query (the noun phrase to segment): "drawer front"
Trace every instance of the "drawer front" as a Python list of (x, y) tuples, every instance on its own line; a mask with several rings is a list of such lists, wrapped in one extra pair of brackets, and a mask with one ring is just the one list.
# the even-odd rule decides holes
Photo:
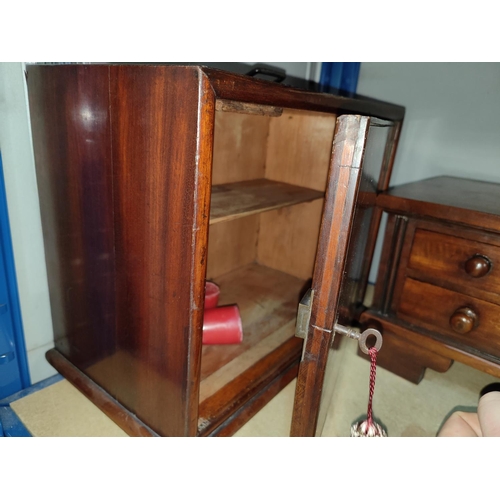
[(412, 324), (443, 334), (465, 346), (471, 347), (492, 355), (500, 357), (500, 306), (462, 294), (433, 285), (408, 278), (405, 281), (397, 313), (398, 317)]
[(462, 286), (473, 288), (496, 294), (500, 303), (500, 246), (493, 245), (418, 228), (415, 232), (413, 243), (408, 262), (408, 268), (419, 271), (430, 280), (439, 279)]

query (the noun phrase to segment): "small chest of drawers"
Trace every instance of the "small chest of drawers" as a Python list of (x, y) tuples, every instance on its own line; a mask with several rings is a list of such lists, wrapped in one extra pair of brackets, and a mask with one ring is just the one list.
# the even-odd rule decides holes
[(419, 383), (427, 367), (446, 372), (454, 359), (500, 377), (500, 185), (496, 184), (451, 177), (437, 177), (394, 188), (378, 196), (377, 205), (388, 214), (382, 253), (372, 307), (361, 316), (363, 324), (376, 324), (384, 331), (384, 348), (381, 352), (380, 364), (408, 379)]

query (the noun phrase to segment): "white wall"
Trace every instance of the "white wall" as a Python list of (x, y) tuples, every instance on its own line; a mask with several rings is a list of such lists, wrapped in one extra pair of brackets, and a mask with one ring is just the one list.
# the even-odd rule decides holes
[(45, 359), (45, 352), (53, 346), (53, 334), (43, 244), (39, 205), (28, 112), (27, 95), (24, 73), (24, 65), (20, 63), (0, 63), (0, 148), (3, 164), (10, 224), (21, 310), (31, 381), (35, 383), (56, 373)]
[[(406, 114), (390, 185), (392, 186), (441, 175), (449, 175), (500, 183), (500, 63), (372, 63), (361, 63), (357, 93), (406, 106)], [(381, 243), (379, 239), (369, 280), (374, 283), (380, 257)]]
[(500, 183), (500, 63), (361, 63), (357, 93), (406, 106), (406, 115), (394, 168), (391, 185), (396, 185), (439, 175), (451, 175)]

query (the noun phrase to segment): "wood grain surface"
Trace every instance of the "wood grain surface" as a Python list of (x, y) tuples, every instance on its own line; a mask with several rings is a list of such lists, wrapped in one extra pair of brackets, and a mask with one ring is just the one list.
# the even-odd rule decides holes
[(218, 98), (222, 99), (268, 105), (286, 108), (294, 108), (338, 114), (358, 114), (377, 117), (388, 120), (403, 120), (405, 112), (405, 107), (361, 96), (351, 97), (345, 97), (327, 93), (314, 92), (240, 75), (235, 75), (222, 70), (204, 67), (203, 71), (209, 79)]
[[(206, 399), (200, 404), (199, 413), (199, 435), (209, 435), (235, 415), (242, 412), (248, 416), (254, 415), (255, 407), (262, 407), (262, 401), (268, 401), (267, 388), (276, 387), (277, 382), (282, 389), (295, 375), (302, 348), (302, 340), (294, 337), (288, 340), (235, 378), (214, 394)], [(236, 430), (243, 424), (245, 420), (240, 420)]]
[[(492, 245), (475, 240), (443, 234), (438, 232), (417, 228), (414, 236), (412, 248), (408, 262), (408, 268), (421, 271), (421, 277), (432, 282), (438, 280), (464, 287), (474, 295), (479, 294), (479, 299), (484, 291), (494, 294), (495, 302), (500, 303), (500, 272), (496, 264), (500, 262), (500, 235), (498, 239), (498, 245)], [(466, 272), (466, 263), (477, 254), (486, 257), (491, 264), (491, 270), (481, 277), (474, 277)]]
[(115, 317), (117, 308), (115, 292), (116, 264), (113, 217), (113, 181), (109, 89), (109, 67), (65, 66), (52, 68), (34, 66), (29, 68), (28, 86), (34, 150), (42, 223), (55, 343), (60, 352), (78, 366), (89, 365), (117, 349)]
[[(459, 345), (443, 341), (445, 337), (434, 334), (430, 334), (426, 329), (415, 326), (410, 328), (407, 322), (400, 319), (378, 314), (372, 310), (367, 310), (362, 314), (361, 318), (362, 324), (370, 324), (375, 321), (383, 333), (387, 331), (397, 335), (406, 342), (411, 342), (421, 348), (426, 349), (443, 357), (447, 357), (500, 378), (500, 365), (497, 358), (485, 355), (479, 351), (468, 348), (464, 348)], [(400, 356), (396, 352), (395, 356)]]
[(323, 208), (323, 198), (307, 203), (288, 207), (275, 211), (260, 214), (260, 224), (257, 254), (258, 261), (262, 264), (292, 275), (304, 280), (311, 279), (313, 271)]
[(243, 329), (243, 343), (235, 345), (224, 345), (203, 346), (201, 377), (202, 381), (227, 364), (253, 348), (265, 338), (286, 326), (285, 338), (293, 335), (294, 331), (288, 332), (288, 324), (295, 319), (301, 291), (304, 286), (304, 281), (288, 274), (254, 263), (222, 276), (213, 280), (219, 285), (221, 292), (219, 300), (219, 305), (237, 304), (241, 314)]
[(207, 279), (214, 280), (225, 274), (245, 266), (256, 261), (260, 220), (259, 215), (254, 215), (228, 221), (218, 224), (211, 225), (209, 229), (209, 238), (207, 272)]
[(300, 110), (291, 110), (287, 109), (280, 118), (275, 118), (270, 121), (267, 153), (266, 158), (266, 178), (273, 180), (301, 186), (324, 192), (326, 188), (327, 179), (336, 119), (336, 115), (321, 113), (316, 113)]
[(312, 304), (309, 330), (299, 370), (293, 411), (291, 432), (291, 436), (314, 436), (319, 413), (326, 364), (333, 337), (333, 329), (337, 316), (337, 308), (349, 241), (360, 177), (360, 171), (368, 129), (369, 118), (357, 116), (342, 116), (337, 119), (337, 124), (332, 153), (332, 157), (312, 284), (314, 299)]
[(440, 176), (395, 187), (379, 195), (377, 201), (378, 205), (392, 212), (411, 214), (416, 214), (467, 225), (473, 227), (492, 230), (500, 232), (500, 185), (498, 184), (446, 176)]
[[(404, 284), (397, 315), (411, 324), (421, 326), (448, 336), (461, 344), (472, 347), (500, 358), (500, 325), (498, 321), (500, 314), (500, 306), (433, 285), (407, 278)], [(470, 307), (479, 318), (478, 325), (469, 332), (461, 334), (454, 331), (450, 325), (450, 319), (457, 310), (464, 307)]]
[(270, 118), (266, 116), (251, 115), (216, 111), (215, 120), (213, 154), (212, 185), (223, 184), (263, 178), (265, 174), (265, 168)]
[(130, 353), (133, 365), (128, 370), (137, 375), (127, 387), (118, 381), (122, 373), (105, 370), (93, 372), (94, 381), (159, 434), (169, 436), (196, 435), (197, 420), (202, 318), (210, 194), (210, 177), (215, 98), (206, 77), (196, 68), (186, 68), (143, 66), (63, 65), (29, 67), (28, 77), (37, 170), (53, 300), (57, 348), (84, 373), (97, 362), (101, 368), (120, 350)]
[[(115, 239), (118, 274), (116, 284), (117, 300), (121, 305), (117, 319), (117, 329), (120, 333), (120, 348), (131, 351), (141, 362), (137, 383), (141, 388), (138, 400), (129, 403), (139, 417), (164, 436), (196, 435), (202, 323), (209, 209), (214, 111), (214, 97), (209, 83), (196, 68), (136, 66), (126, 67), (111, 67), (112, 75), (113, 142)], [(162, 383), (149, 384), (152, 374), (159, 375)]]
[(212, 199), (210, 213), (210, 224), (226, 221), (283, 207), (323, 198), (323, 192), (279, 182), (262, 179), (212, 186)]
[(283, 113), (283, 109), (273, 106), (268, 106), (242, 102), (232, 101), (221, 99), (216, 100), (216, 110), (219, 111), (231, 112), (257, 115), (279, 117)]

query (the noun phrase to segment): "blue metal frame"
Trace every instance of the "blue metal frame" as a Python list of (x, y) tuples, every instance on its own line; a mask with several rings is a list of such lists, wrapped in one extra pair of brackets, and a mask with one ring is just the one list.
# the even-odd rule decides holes
[(32, 437), (32, 435), (25, 426), (14, 411), (10, 406), (11, 403), (27, 396), (65, 379), (59, 374), (53, 376), (18, 392), (0, 401), (0, 437)]
[(319, 85), (326, 90), (329, 88), (338, 89), (350, 93), (356, 93), (361, 62), (323, 62), (322, 65)]
[(0, 262), (5, 272), (6, 287), (8, 300), (8, 310), (4, 312), (10, 316), (10, 324), (12, 328), (12, 336), (14, 340), (17, 365), (19, 370), (21, 387), (25, 388), (31, 385), (30, 377), (27, 359), (26, 350), (17, 283), (15, 268), (15, 263), (12, 245), (5, 185), (2, 160), (0, 153), (0, 251), (2, 262)]
[(8, 406), (0, 406), (0, 426), (2, 433), (1, 437), (33, 437), (14, 411)]

